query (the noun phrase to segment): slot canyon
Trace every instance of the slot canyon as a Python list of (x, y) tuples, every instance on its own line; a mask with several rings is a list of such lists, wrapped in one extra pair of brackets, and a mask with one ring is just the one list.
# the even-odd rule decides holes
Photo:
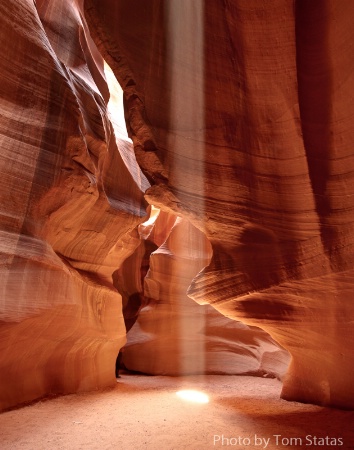
[[(348, 430), (353, 423), (354, 397), (354, 121), (354, 1), (348, 0), (8, 0), (0, 2), (0, 99), (0, 207), (0, 419), (38, 401), (60, 395), (90, 393), (114, 388), (118, 398), (120, 378), (114, 373), (118, 353), (123, 377), (157, 383), (202, 376), (213, 381), (213, 390), (223, 379), (247, 377), (248, 383), (278, 383), (281, 401), (332, 411)], [(341, 439), (321, 445), (354, 448), (354, 430), (352, 445), (344, 447)], [(283, 446), (311, 445), (290, 440)], [(254, 445), (238, 442), (238, 448), (258, 448)], [(135, 448), (165, 448), (161, 445)]]

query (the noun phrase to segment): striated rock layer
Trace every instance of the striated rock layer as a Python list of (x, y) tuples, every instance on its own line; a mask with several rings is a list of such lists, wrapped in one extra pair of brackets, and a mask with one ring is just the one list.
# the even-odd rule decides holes
[(354, 367), (353, 296), (354, 194), (352, 100), (353, 73), (354, 3), (350, 1), (322, 0), (273, 1), (243, 0), (217, 2), (197, 0), (159, 1), (85, 0), (85, 12), (95, 41), (125, 90), (126, 117), (139, 164), (153, 185), (147, 192), (146, 200), (162, 209), (187, 218), (209, 238), (214, 253), (211, 262), (194, 280), (188, 294), (199, 303), (209, 304), (228, 317), (261, 327), (267, 331), (291, 353), (292, 359), (282, 393), (284, 398), (340, 407), (354, 407), (354, 387), (350, 377)]
[[(186, 296), (187, 290), (192, 280), (210, 261), (212, 254), (210, 244), (203, 233), (185, 220), (159, 210), (153, 209), (153, 214), (147, 222), (139, 226), (139, 232), (143, 240), (141, 246), (122, 265), (118, 271), (119, 287), (122, 291), (123, 299), (127, 298), (127, 306), (123, 311), (128, 329), (127, 340), (123, 355), (124, 368), (149, 374), (172, 375), (209, 374), (246, 374), (283, 377), (289, 361), (287, 352), (278, 347), (268, 334), (258, 328), (248, 326), (225, 317), (209, 305), (199, 305)], [(134, 280), (128, 273), (139, 273), (138, 267), (142, 267), (143, 284), (140, 280)], [(136, 322), (131, 322), (133, 309), (139, 298), (139, 314), (136, 313)], [(130, 287), (126, 280), (130, 280)]]
[[(353, 305), (353, 138), (351, 89), (353, 83), (352, 52), (354, 4), (348, 0), (308, 0), (262, 2), (258, 0), (209, 1), (109, 0), (8, 0), (1, 5), (0, 92), (0, 184), (0, 410), (48, 394), (99, 388), (114, 383), (114, 359), (125, 342), (126, 330), (134, 325), (125, 355), (126, 366), (152, 373), (222, 372), (227, 360), (234, 372), (272, 372), (285, 361), (271, 339), (258, 326), (269, 333), (290, 352), (292, 358), (282, 392), (283, 398), (349, 408), (354, 407), (354, 388), (350, 378), (354, 365)], [(139, 165), (135, 161), (131, 141), (124, 138), (118, 125), (110, 121), (109, 93), (104, 74), (103, 55), (123, 88), (127, 125)], [(136, 227), (145, 220), (147, 202), (163, 210), (154, 226)], [(249, 326), (228, 320), (241, 319)]]
[(127, 166), (126, 159), (132, 160), (132, 144), (115, 137), (106, 109), (109, 94), (103, 71), (103, 60), (89, 35), (80, 1), (49, 1), (9, 0), (0, 4), (1, 38), (0, 57), (1, 93), (0, 140), (1, 201), (0, 206), (0, 410), (47, 394), (71, 392), (98, 388), (114, 383), (114, 362), (119, 349), (126, 341), (120, 295), (113, 285), (112, 274), (120, 264), (139, 244), (139, 237), (133, 230), (146, 216), (143, 193), (149, 185), (136, 163)]

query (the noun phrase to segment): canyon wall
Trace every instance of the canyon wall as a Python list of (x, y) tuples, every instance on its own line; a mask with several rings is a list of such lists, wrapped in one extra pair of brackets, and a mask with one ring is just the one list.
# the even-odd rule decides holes
[[(126, 343), (126, 331), (139, 319), (130, 333), (130, 341), (125, 352), (125, 367), (149, 373), (187, 374), (192, 373), (249, 373), (282, 377), (289, 357), (267, 334), (226, 318), (209, 306), (201, 307), (185, 295), (191, 280), (211, 259), (211, 247), (205, 236), (185, 219), (181, 222), (175, 215), (161, 212), (157, 229), (152, 216), (147, 223), (150, 210), (144, 194), (151, 185), (136, 162), (133, 146), (117, 117), (122, 114), (113, 103), (122, 95), (107, 85), (114, 77), (104, 66), (104, 60), (88, 30), (82, 1), (11, 0), (1, 6), (0, 92), (1, 104), (0, 129), (1, 212), (0, 225), (0, 410), (50, 395), (96, 389), (115, 384), (114, 368), (118, 352)], [(128, 130), (139, 130), (144, 149), (134, 140), (136, 153), (149, 151), (156, 168), (146, 174), (152, 184), (159, 175), (160, 165), (153, 152), (153, 137), (132, 80), (119, 74), (130, 110), (136, 109), (134, 120), (128, 120)], [(180, 364), (181, 359), (193, 362), (197, 353), (200, 361), (198, 365)], [(190, 326), (199, 316), (203, 318), (198, 331)], [(153, 316), (152, 330), (147, 324), (152, 310)], [(181, 317), (185, 319), (183, 329), (179, 328)], [(201, 251), (200, 243), (209, 250)], [(188, 246), (181, 244), (185, 238)]]
[[(226, 317), (209, 305), (199, 305), (187, 296), (187, 291), (194, 277), (209, 263), (212, 256), (211, 246), (205, 235), (187, 220), (153, 208), (153, 212), (149, 220), (139, 226), (139, 233), (142, 239), (140, 247), (125, 261), (117, 272), (118, 277), (117, 284), (122, 290), (124, 305), (123, 313), (126, 318), (127, 332), (127, 342), (123, 354), (123, 364), (126, 369), (151, 374), (182, 376), (192, 374), (242, 374), (283, 378), (289, 364), (289, 355), (274, 342), (267, 333), (256, 327), (251, 327)], [(130, 275), (139, 272), (142, 267), (140, 281)], [(135, 308), (138, 302), (139, 311)]]
[(277, 0), (270, 2), (255, 0), (196, 1), (86, 0), (85, 10), (93, 38), (125, 90), (126, 117), (139, 164), (152, 184), (145, 196), (149, 203), (187, 219), (204, 233), (212, 245), (213, 255), (210, 263), (193, 281), (188, 292), (190, 297), (202, 304), (209, 304), (226, 316), (266, 330), (291, 353), (292, 358), (281, 395), (288, 399), (342, 407), (354, 407), (354, 390), (350, 375), (354, 366), (353, 339), (353, 196), (354, 192), (352, 103), (353, 65), (354, 2), (330, 0), (298, 1)]
[[(353, 178), (352, 71), (354, 4), (349, 0), (295, 0), (178, 1), (142, 0), (9, 0), (1, 5), (0, 92), (1, 247), (0, 272), (0, 410), (47, 395), (100, 388), (114, 384), (114, 361), (130, 329), (124, 359), (127, 368), (148, 373), (249, 373), (283, 376), (288, 356), (267, 333), (291, 353), (291, 364), (284, 380), (283, 398), (347, 408), (354, 408), (354, 389), (350, 378), (354, 366), (353, 339)], [(123, 89), (126, 121), (130, 142), (110, 120), (109, 100), (103, 58), (107, 61)], [(160, 209), (158, 217), (147, 219), (153, 206)]]
[(46, 395), (95, 389), (115, 383), (114, 366), (117, 353), (126, 341), (121, 296), (113, 285), (112, 274), (117, 267), (140, 243), (135, 227), (145, 219), (147, 205), (142, 195), (149, 185), (136, 163), (127, 168), (124, 152), (133, 153), (131, 143), (116, 139), (106, 111), (106, 104), (109, 94), (103, 71), (103, 60), (90, 38), (79, 3), (62, 1), (37, 1), (37, 8), (32, 0), (24, 1), (10, 0), (0, 4), (1, 38), (0, 55), (1, 93), (0, 142), (1, 197), (0, 322), (0, 410)]

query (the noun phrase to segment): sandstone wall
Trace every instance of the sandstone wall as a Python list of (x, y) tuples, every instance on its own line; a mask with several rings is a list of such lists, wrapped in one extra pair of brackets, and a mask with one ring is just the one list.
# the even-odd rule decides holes
[(149, 185), (137, 166), (127, 167), (120, 151), (132, 151), (132, 145), (116, 139), (106, 113), (106, 104), (109, 94), (103, 74), (103, 60), (90, 38), (79, 2), (37, 1), (37, 8), (32, 0), (9, 0), (0, 4), (1, 37), (0, 56), (0, 93), (1, 101), (0, 134), (1, 207), (0, 251), (0, 410), (44, 395), (100, 388), (114, 383), (114, 359), (126, 340), (121, 304), (121, 297), (112, 282), (112, 274), (117, 267), (139, 244), (138, 236), (130, 233), (144, 218), (146, 213), (143, 193)]
[(194, 279), (188, 295), (202, 304), (209, 304), (228, 317), (262, 327), (291, 352), (292, 360), (282, 394), (284, 398), (344, 407), (354, 407), (354, 393), (351, 378), (354, 363), (352, 323), (353, 309), (353, 142), (352, 110), (354, 5), (350, 0), (307, 0), (262, 2), (258, 0), (212, 1), (143, 1), (87, 0), (84, 5), (93, 36), (126, 91), (126, 116), (140, 166), (154, 184), (146, 193), (148, 202), (188, 219), (206, 234), (213, 247), (212, 262)]
[[(231, 358), (237, 372), (270, 370), (282, 361), (268, 363), (276, 347), (267, 332), (290, 352), (292, 359), (283, 387), (283, 398), (339, 407), (354, 407), (354, 394), (351, 374), (354, 365), (353, 340), (353, 142), (352, 110), (354, 5), (350, 0), (278, 0), (192, 1), (126, 0), (10, 0), (0, 5), (1, 34), (0, 61), (0, 169), (1, 173), (0, 264), (0, 408), (6, 408), (44, 395), (99, 388), (114, 383), (114, 359), (126, 339), (122, 309), (136, 292), (148, 300), (141, 311), (125, 357), (127, 364), (148, 372), (184, 373), (196, 355), (205, 355), (195, 372), (206, 366), (216, 371)], [(103, 57), (109, 63), (123, 89), (127, 127), (133, 144), (114, 130), (107, 111), (109, 92), (103, 72)], [(138, 226), (147, 219), (146, 203), (159, 207), (169, 218), (160, 232), (138, 234)], [(193, 333), (178, 346), (174, 335), (188, 336), (187, 329)], [(145, 360), (136, 344), (148, 352)], [(200, 337), (209, 335), (209, 348)], [(212, 307), (226, 317), (213, 316)], [(242, 320), (247, 326), (227, 320)]]
[[(289, 364), (289, 355), (274, 342), (267, 333), (257, 327), (251, 327), (226, 317), (209, 305), (199, 305), (187, 296), (187, 291), (194, 277), (209, 263), (212, 256), (211, 246), (203, 233), (186, 220), (155, 209), (149, 221), (139, 225), (139, 233), (142, 239), (142, 244), (122, 265), (118, 271), (119, 277), (118, 285), (127, 303), (124, 314), (127, 318), (138, 300), (140, 309), (134, 320), (127, 324), (133, 327), (128, 332), (123, 357), (124, 368), (142, 373), (180, 376), (194, 374), (247, 374), (283, 378)], [(138, 273), (142, 266), (142, 280), (133, 279), (130, 273)], [(129, 301), (132, 306), (129, 311)]]

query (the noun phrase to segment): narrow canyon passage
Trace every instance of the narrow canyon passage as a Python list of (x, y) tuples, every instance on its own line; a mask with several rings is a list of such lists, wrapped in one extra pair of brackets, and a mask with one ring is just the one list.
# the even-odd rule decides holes
[[(0, 413), (0, 450), (154, 449), (263, 448), (353, 448), (354, 396), (354, 151), (354, 0), (8, 0), (0, 2), (0, 233)], [(175, 394), (182, 389), (195, 389), (209, 397), (209, 402), (193, 404)], [(114, 362), (123, 347), (123, 377), (115, 379)]]
[[(116, 386), (105, 391), (71, 395), (37, 403), (24, 408), (3, 413), (1, 417), (0, 434), (1, 450), (131, 450), (203, 450), (229, 448), (244, 450), (266, 449), (271, 450), (292, 449), (327, 450), (331, 448), (347, 450), (354, 449), (354, 412), (284, 401), (279, 398), (281, 385), (278, 380), (258, 377), (224, 376), (215, 375), (183, 377), (143, 376), (123, 374)], [(182, 389), (194, 389), (208, 395), (209, 403), (193, 403), (180, 398), (175, 393)]]

